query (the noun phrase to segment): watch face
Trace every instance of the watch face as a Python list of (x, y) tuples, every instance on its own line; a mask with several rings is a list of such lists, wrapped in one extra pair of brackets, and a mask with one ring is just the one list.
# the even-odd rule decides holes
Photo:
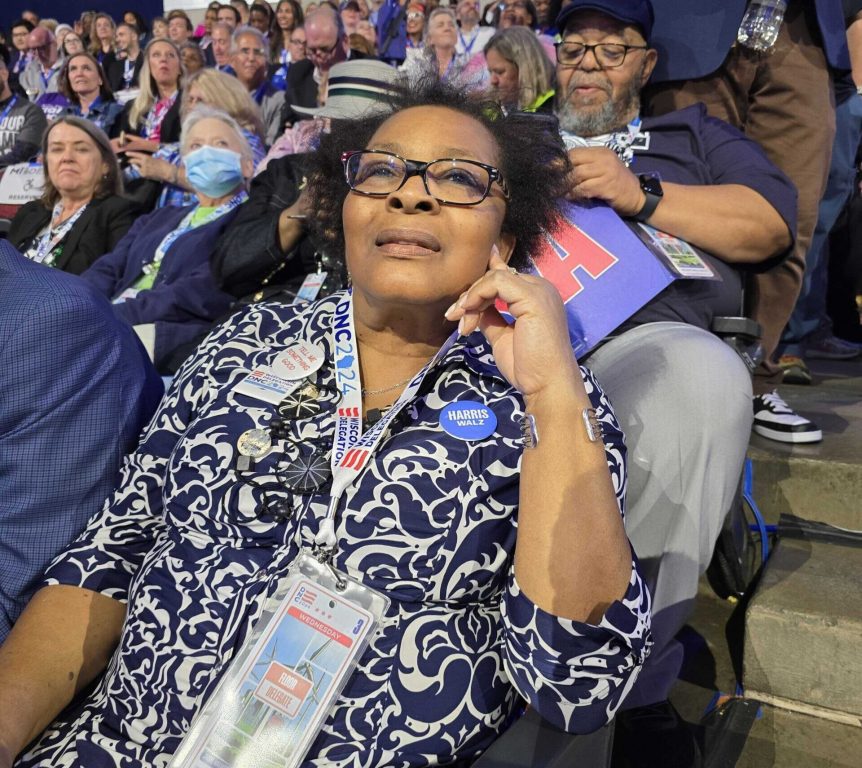
[(647, 194), (655, 195), (659, 197), (663, 196), (663, 191), (660, 180), (655, 177), (644, 175), (639, 176), (641, 189)]

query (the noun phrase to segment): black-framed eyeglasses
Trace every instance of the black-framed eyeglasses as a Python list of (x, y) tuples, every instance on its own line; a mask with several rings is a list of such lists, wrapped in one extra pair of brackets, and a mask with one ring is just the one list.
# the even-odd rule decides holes
[(338, 45), (338, 40), (334, 44), (328, 47), (308, 47), (306, 44), (306, 50), (309, 55), (311, 55), (323, 58), (332, 55)]
[(479, 204), (487, 197), (494, 182), (499, 185), (505, 197), (509, 197), (508, 189), (502, 174), (497, 168), (477, 161), (455, 158), (447, 158), (424, 162), (403, 158), (394, 153), (381, 150), (360, 150), (343, 153), (342, 158), (346, 181), (351, 190), (359, 194), (371, 197), (383, 197), (401, 189), (411, 176), (421, 176), (426, 192), (442, 204), (467, 206)]
[(649, 46), (645, 45), (631, 45), (616, 43), (602, 43), (590, 45), (578, 42), (562, 41), (555, 44), (557, 62), (564, 66), (577, 66), (583, 59), (587, 51), (591, 51), (599, 65), (605, 69), (621, 67), (625, 61), (627, 54), (630, 50), (647, 50)]

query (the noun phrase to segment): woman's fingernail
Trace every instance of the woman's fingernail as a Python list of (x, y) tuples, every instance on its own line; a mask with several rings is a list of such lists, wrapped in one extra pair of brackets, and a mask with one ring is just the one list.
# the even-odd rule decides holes
[(458, 302), (456, 301), (445, 311), (444, 316), (449, 317), (451, 313), (453, 313), (458, 307)]
[(459, 335), (464, 335), (464, 328), (466, 319), (466, 315), (465, 315), (459, 320), (458, 327), (458, 331)]

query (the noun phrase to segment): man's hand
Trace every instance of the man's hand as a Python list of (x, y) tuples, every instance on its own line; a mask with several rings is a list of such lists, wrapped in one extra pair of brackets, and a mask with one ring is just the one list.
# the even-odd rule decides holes
[(305, 231), (304, 221), (310, 215), (309, 202), (307, 187), (303, 186), (299, 196), (295, 202), (281, 213), (278, 224), (278, 237), (281, 250), (286, 253), (293, 249)]
[(641, 211), (647, 199), (641, 188), (638, 178), (626, 167), (613, 150), (603, 147), (581, 147), (567, 151), (572, 167), (569, 179), (569, 189), (568, 198), (575, 201), (597, 199), (606, 202), (622, 217), (632, 216)]

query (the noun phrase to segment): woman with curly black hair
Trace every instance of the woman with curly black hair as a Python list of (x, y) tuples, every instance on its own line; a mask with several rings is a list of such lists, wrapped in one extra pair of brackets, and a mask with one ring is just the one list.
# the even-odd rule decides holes
[[(16, 765), (109, 767), (130, 764), (210, 765), (223, 758), (275, 765), (379, 766), (467, 765), (508, 725), (521, 693), (545, 718), (575, 733), (593, 730), (614, 716), (649, 647), (649, 600), (623, 530), (620, 507), (625, 481), (623, 436), (594, 378), (573, 359), (561, 300), (552, 285), (523, 271), (544, 229), (553, 226), (566, 169), (565, 154), (541, 119), (509, 118), (438, 82), (401, 96), (388, 114), (333, 128), (309, 177), (315, 226), (345, 257), (353, 289), (302, 305), (254, 304), (214, 332), (182, 369), (107, 504), (68, 553), (59, 557), (0, 654), (0, 755), (20, 751), (115, 656), (91, 696), (49, 729)], [(496, 308), (505, 301), (510, 322)]]

